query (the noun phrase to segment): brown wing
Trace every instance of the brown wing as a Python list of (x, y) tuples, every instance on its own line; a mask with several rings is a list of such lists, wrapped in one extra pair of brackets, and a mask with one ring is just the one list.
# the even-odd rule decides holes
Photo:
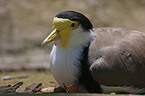
[(99, 29), (95, 29), (96, 37), (92, 43), (91, 44), (89, 50), (89, 62), (91, 65), (90, 69), (94, 79), (104, 85), (115, 86), (132, 86), (140, 88), (145, 88), (145, 33), (133, 30), (129, 30), (121, 28), (97, 28)]

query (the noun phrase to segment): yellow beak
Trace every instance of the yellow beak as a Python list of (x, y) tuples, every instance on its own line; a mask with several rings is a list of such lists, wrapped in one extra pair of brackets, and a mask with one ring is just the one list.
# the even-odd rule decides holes
[(59, 18), (55, 17), (53, 21), (53, 30), (50, 34), (41, 44), (42, 47), (51, 42), (59, 39), (60, 37), (62, 41), (62, 47), (65, 47), (68, 43), (69, 38), (71, 30), (75, 28), (70, 26), (72, 25), (70, 24), (74, 23), (76, 23), (74, 24), (78, 26), (78, 22), (72, 21), (68, 19)]
[(46, 39), (41, 43), (41, 47), (42, 47), (53, 41), (58, 39), (59, 38), (59, 34), (57, 30), (58, 29), (54, 29)]

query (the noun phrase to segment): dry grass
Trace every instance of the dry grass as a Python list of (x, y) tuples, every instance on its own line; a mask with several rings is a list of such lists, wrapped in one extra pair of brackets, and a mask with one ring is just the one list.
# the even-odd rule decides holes
[(27, 78), (18, 79), (4, 80), (0, 80), (0, 86), (9, 85), (7, 84), (13, 85), (19, 82), (23, 82), (23, 85), (16, 91), (20, 92), (24, 91), (25, 88), (33, 83), (42, 83), (43, 88), (49, 87), (53, 87), (57, 85), (57, 84), (54, 79), (52, 75), (51, 76), (50, 72), (45, 73), (43, 72), (33, 72), (29, 71), (31, 72), (13, 72), (0, 74), (0, 77), (7, 76), (12, 76), (16, 77), (17, 76), (21, 76), (25, 74), (29, 75), (28, 76)]

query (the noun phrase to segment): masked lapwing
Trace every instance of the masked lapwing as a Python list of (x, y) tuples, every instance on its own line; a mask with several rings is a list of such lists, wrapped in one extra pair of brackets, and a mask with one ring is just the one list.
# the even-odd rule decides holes
[(41, 46), (44, 46), (49, 43), (54, 42), (50, 56), (50, 69), (55, 79), (62, 88), (64, 88), (64, 84), (67, 86), (75, 86), (78, 88), (77, 92), (88, 92), (93, 93), (108, 92), (115, 92), (138, 93), (145, 93), (145, 33), (134, 30), (130, 30), (123, 28), (98, 28), (94, 29), (89, 19), (81, 13), (73, 11), (65, 11), (56, 15), (53, 20), (53, 26), (52, 31), (48, 37), (42, 42)]

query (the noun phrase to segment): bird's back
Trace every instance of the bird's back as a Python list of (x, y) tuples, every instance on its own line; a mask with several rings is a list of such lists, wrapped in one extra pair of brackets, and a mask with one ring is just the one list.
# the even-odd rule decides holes
[(90, 51), (89, 52), (89, 62), (91, 67), (90, 68), (93, 76), (95, 80), (99, 82), (104, 85), (115, 86), (134, 86), (138, 88), (145, 88), (145, 33), (134, 30), (130, 30), (123, 28), (97, 28), (99, 29), (95, 29), (96, 36), (94, 40), (91, 44), (89, 50), (92, 50)]

